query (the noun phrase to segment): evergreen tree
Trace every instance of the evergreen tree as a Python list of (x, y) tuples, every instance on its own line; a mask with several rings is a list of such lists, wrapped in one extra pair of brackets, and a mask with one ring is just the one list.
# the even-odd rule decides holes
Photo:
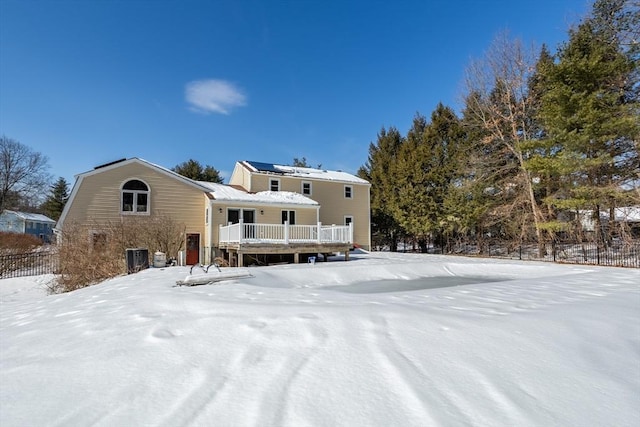
[(543, 94), (540, 114), (554, 143), (562, 147), (561, 157), (566, 190), (552, 201), (558, 208), (574, 210), (592, 209), (598, 232), (602, 229), (600, 222), (600, 212), (607, 210), (612, 217), (615, 206), (628, 202), (629, 193), (624, 188), (637, 187), (640, 159), (638, 153), (638, 139), (640, 135), (640, 110), (638, 97), (633, 95), (638, 89), (638, 83), (636, 79), (638, 63), (621, 49), (619, 38), (612, 35), (613, 23), (606, 20), (615, 15), (599, 12), (599, 7), (607, 3), (595, 2), (595, 17), (586, 18), (577, 28), (571, 30), (569, 41), (560, 48), (557, 62), (546, 71), (547, 91)]
[(371, 186), (370, 192), (371, 222), (374, 245), (388, 245), (391, 251), (397, 251), (398, 240), (404, 232), (394, 217), (389, 201), (395, 188), (395, 178), (391, 172), (391, 168), (397, 160), (397, 156), (404, 139), (396, 128), (392, 127), (387, 131), (384, 127), (378, 134), (376, 144), (370, 143), (367, 163), (358, 170), (358, 176), (370, 182)]
[(307, 163), (307, 161), (305, 157), (300, 158), (294, 157), (292, 166), (297, 167), (305, 167), (307, 168), (311, 166)]
[(552, 234), (563, 229), (565, 224), (557, 220), (557, 214), (552, 202), (553, 198), (564, 192), (563, 183), (563, 161), (561, 157), (562, 147), (557, 141), (549, 137), (540, 116), (542, 105), (542, 98), (550, 85), (546, 79), (548, 71), (554, 67), (554, 59), (547, 47), (543, 45), (533, 73), (528, 82), (528, 96), (531, 101), (531, 119), (532, 138), (522, 144), (523, 150), (528, 151), (525, 160), (525, 167), (530, 171), (533, 181), (536, 199), (542, 201), (547, 221), (540, 225)]
[(57, 221), (60, 217), (67, 201), (69, 197), (69, 187), (67, 181), (62, 177), (59, 178), (50, 188), (50, 192), (41, 208), (45, 215)]
[(450, 188), (445, 201), (445, 206), (450, 218), (448, 225), (449, 232), (455, 232), (470, 236), (474, 236), (481, 253), (485, 253), (486, 249), (485, 239), (490, 232), (499, 229), (501, 223), (506, 220), (494, 214), (501, 203), (496, 195), (499, 179), (502, 175), (495, 159), (502, 157), (495, 153), (495, 146), (484, 143), (488, 133), (474, 110), (479, 104), (480, 93), (473, 92), (467, 96), (461, 122), (465, 137), (459, 150), (455, 182)]
[(459, 225), (455, 216), (456, 211), (448, 205), (449, 195), (460, 183), (460, 176), (458, 166), (462, 156), (462, 152), (465, 142), (465, 137), (460, 120), (451, 108), (445, 106), (440, 103), (431, 115), (430, 122), (424, 135), (427, 144), (423, 145), (427, 161), (425, 165), (428, 170), (426, 177), (429, 183), (428, 192), (432, 210), (431, 217), (432, 227), (441, 238), (441, 245), (445, 245), (444, 238), (451, 235), (453, 228)]
[(219, 183), (223, 183), (223, 181), (218, 170), (211, 166), (207, 165), (203, 167), (198, 161), (191, 159), (174, 167), (172, 170), (177, 173), (186, 177), (197, 181), (201, 181)]
[[(312, 166), (308, 164), (306, 157), (299, 158), (295, 157), (294, 157), (293, 161), (292, 166), (296, 167), (307, 168), (312, 168)], [(320, 169), (322, 168), (322, 164), (318, 164), (315, 169)]]
[(429, 122), (419, 114), (414, 118), (413, 126), (408, 133), (406, 143), (402, 146), (393, 174), (396, 179), (396, 194), (392, 199), (395, 218), (406, 230), (418, 240), (422, 250), (426, 252), (426, 245), (429, 240), (438, 240), (440, 244), (448, 222), (448, 214), (445, 209), (445, 199), (456, 179), (458, 154), (463, 135), (459, 119), (449, 107), (439, 104), (431, 115)]
[(413, 120), (411, 129), (408, 131), (405, 142), (401, 145), (396, 161), (390, 166), (390, 174), (393, 178), (392, 187), (388, 201), (394, 218), (412, 239), (416, 240), (424, 247), (431, 235), (432, 227), (424, 221), (428, 216), (430, 207), (426, 195), (426, 190), (421, 186), (425, 181), (424, 175), (425, 171), (422, 166), (422, 153), (421, 146), (427, 125), (427, 119), (422, 115), (417, 113)]

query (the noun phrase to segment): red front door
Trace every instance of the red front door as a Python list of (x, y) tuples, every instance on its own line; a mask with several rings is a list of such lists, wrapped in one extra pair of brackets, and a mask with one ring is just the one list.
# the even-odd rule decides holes
[(186, 239), (186, 265), (193, 265), (199, 263), (200, 241), (200, 234), (187, 234)]

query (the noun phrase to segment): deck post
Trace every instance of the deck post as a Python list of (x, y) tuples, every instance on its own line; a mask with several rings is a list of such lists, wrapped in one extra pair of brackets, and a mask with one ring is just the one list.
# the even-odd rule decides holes
[(349, 249), (348, 249), (346, 250), (345, 251), (345, 255), (344, 259), (345, 261), (349, 261)]
[(243, 220), (241, 217), (239, 220), (239, 243), (242, 243), (244, 240), (244, 227)]
[(284, 244), (289, 244), (289, 223), (290, 222), (286, 221), (284, 223)]
[(300, 253), (296, 252), (294, 254), (294, 262), (295, 264), (299, 264), (299, 254)]
[(353, 222), (349, 222), (349, 239), (348, 243), (353, 243)]
[(322, 224), (323, 223), (319, 222), (317, 224), (317, 242), (320, 243), (322, 242), (321, 234), (321, 230)]
[(237, 256), (237, 267), (243, 267), (243, 255), (239, 250), (236, 252)]

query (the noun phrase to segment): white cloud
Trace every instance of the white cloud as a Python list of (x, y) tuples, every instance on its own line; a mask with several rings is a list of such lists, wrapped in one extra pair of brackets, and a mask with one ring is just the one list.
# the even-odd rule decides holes
[(229, 114), (232, 108), (246, 105), (246, 97), (244, 93), (232, 83), (224, 80), (210, 79), (206, 80), (198, 80), (187, 83), (185, 89), (185, 99), (190, 105), (190, 110), (206, 114), (212, 113)]

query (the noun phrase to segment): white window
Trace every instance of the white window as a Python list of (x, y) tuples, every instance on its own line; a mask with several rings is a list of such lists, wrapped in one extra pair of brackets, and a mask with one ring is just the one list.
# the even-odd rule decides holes
[(279, 191), (280, 189), (280, 180), (278, 179), (270, 179), (270, 191)]
[(302, 187), (302, 194), (310, 196), (312, 193), (312, 186), (311, 182), (303, 181), (301, 185)]
[(353, 187), (348, 185), (345, 185), (344, 188), (344, 197), (348, 199), (354, 198), (353, 197)]
[(144, 182), (134, 179), (126, 182), (122, 188), (122, 192), (121, 213), (126, 214), (149, 214), (149, 187)]

